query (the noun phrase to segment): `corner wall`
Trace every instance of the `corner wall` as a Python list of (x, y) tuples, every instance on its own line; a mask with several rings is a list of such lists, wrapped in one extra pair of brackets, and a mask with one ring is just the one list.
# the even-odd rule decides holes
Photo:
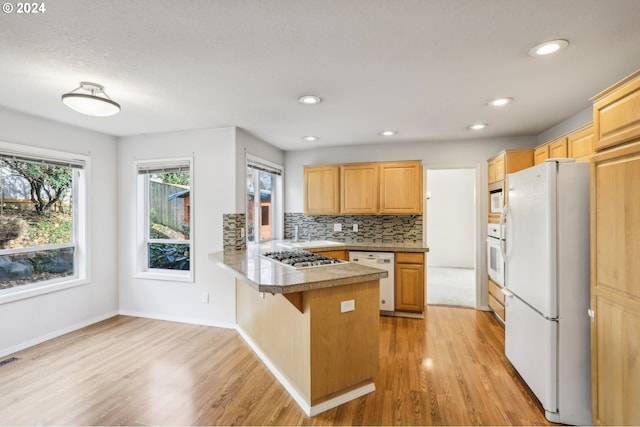
[(118, 262), (117, 237), (117, 165), (116, 161), (117, 145), (116, 138), (3, 108), (0, 108), (0, 140), (7, 142), (87, 155), (91, 155), (91, 169), (88, 183), (89, 269), (89, 283), (55, 292), (32, 297), (0, 305), (0, 355), (6, 355), (118, 314), (118, 297), (117, 278)]

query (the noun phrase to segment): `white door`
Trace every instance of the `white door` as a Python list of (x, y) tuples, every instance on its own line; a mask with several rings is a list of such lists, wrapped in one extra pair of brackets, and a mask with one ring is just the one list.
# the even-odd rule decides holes
[(505, 335), (505, 354), (522, 377), (540, 401), (545, 409), (550, 412), (558, 412), (557, 387), (557, 354), (558, 322), (545, 319), (515, 296), (507, 296), (505, 303), (506, 314)]
[(505, 287), (539, 312), (545, 317), (557, 318), (556, 242), (556, 163), (548, 162), (507, 176), (507, 185), (508, 195), (506, 212)]

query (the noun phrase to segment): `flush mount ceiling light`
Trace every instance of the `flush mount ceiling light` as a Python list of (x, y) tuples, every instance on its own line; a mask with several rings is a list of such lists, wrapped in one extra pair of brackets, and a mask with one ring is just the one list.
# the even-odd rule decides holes
[(469, 126), (469, 129), (474, 130), (481, 130), (487, 127), (489, 125), (482, 123), (476, 123), (478, 124), (473, 124)]
[(104, 87), (98, 84), (89, 82), (80, 82), (80, 86), (72, 91), (63, 95), (61, 99), (64, 104), (70, 108), (80, 113), (92, 116), (101, 117), (110, 116), (118, 113), (121, 109), (120, 105), (109, 97), (104, 91)]
[(314, 141), (318, 140), (318, 137), (310, 135), (309, 136), (305, 136), (303, 139), (307, 141)]
[(299, 102), (306, 105), (312, 105), (317, 104), (321, 102), (321, 98), (317, 96), (313, 95), (305, 95), (298, 98), (298, 102)]
[(513, 99), (512, 98), (504, 97), (502, 98), (497, 98), (489, 102), (488, 104), (491, 106), (497, 107), (506, 105), (513, 101)]
[(385, 136), (392, 136), (398, 133), (397, 132), (397, 131), (390, 130), (386, 130), (381, 132), (380, 131), (380, 135)]
[(543, 56), (551, 54), (565, 48), (569, 45), (569, 41), (562, 39), (558, 39), (545, 42), (533, 47), (529, 51), (529, 55), (534, 57), (539, 56)]

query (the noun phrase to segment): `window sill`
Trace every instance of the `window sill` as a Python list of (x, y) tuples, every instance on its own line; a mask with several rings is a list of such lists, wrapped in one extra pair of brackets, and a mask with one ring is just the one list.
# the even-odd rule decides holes
[(140, 272), (134, 275), (134, 278), (140, 279), (153, 280), (165, 281), (182, 282), (194, 283), (193, 273), (190, 271), (176, 271), (168, 270), (164, 271), (160, 270), (158, 271), (150, 271)]
[(73, 278), (69, 279), (59, 279), (61, 281), (41, 282), (18, 286), (6, 289), (0, 290), (0, 304), (3, 304), (59, 291), (70, 288), (83, 285), (90, 283), (87, 278)]

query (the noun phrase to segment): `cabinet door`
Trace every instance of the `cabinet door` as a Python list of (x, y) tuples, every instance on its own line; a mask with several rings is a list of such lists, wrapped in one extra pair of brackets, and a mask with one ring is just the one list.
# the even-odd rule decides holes
[(393, 162), (380, 164), (380, 208), (379, 212), (382, 214), (418, 214), (422, 213), (422, 164), (419, 160), (410, 162)]
[(640, 217), (640, 141), (632, 145), (608, 151), (594, 157), (592, 165), (591, 216), (592, 225), (591, 230), (592, 269), (591, 286), (591, 307), (595, 312), (591, 329), (592, 389), (593, 419), (596, 424), (607, 425), (640, 425), (640, 323)]
[(596, 97), (594, 104), (594, 119), (595, 149), (599, 150), (620, 144), (637, 140), (640, 136), (640, 70)]
[(568, 158), (567, 147), (567, 139), (565, 137), (552, 141), (549, 145), (549, 158)]
[(309, 215), (328, 214), (338, 214), (340, 211), (339, 166), (312, 166), (304, 168), (305, 193), (304, 196), (304, 213)]
[(534, 165), (537, 165), (542, 163), (547, 159), (549, 158), (549, 146), (550, 145), (546, 144), (544, 145), (536, 148), (534, 152)]
[(495, 158), (495, 159), (496, 181), (500, 181), (505, 179), (506, 174), (505, 169), (505, 154), (501, 154)]
[(378, 212), (379, 165), (372, 163), (361, 163), (363, 164), (340, 165), (341, 181), (341, 213), (348, 214), (374, 214)]
[(488, 184), (491, 184), (496, 182), (496, 166), (495, 159), (492, 159), (488, 161)]
[(407, 264), (397, 263), (395, 269), (395, 310), (399, 311), (416, 312), (423, 312), (425, 303), (424, 289), (425, 285), (424, 278), (424, 264)]
[(594, 143), (593, 126), (589, 126), (586, 128), (575, 132), (567, 136), (568, 150), (568, 157), (576, 159), (579, 159), (587, 157), (594, 153)]

